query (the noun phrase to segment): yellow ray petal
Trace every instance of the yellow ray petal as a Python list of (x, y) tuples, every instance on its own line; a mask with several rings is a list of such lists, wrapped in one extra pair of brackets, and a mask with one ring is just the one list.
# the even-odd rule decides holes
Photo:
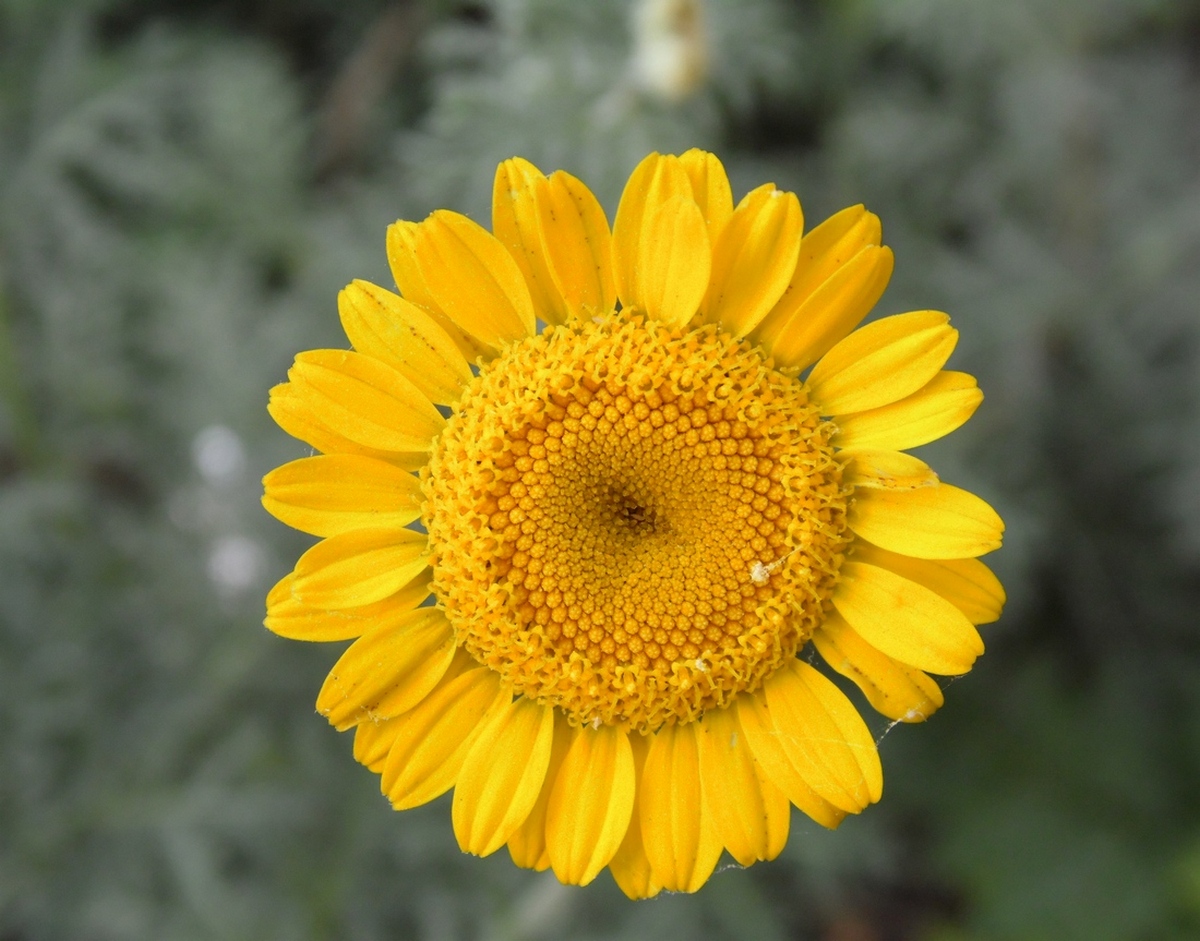
[(440, 684), (419, 704), (393, 721), (397, 724), (397, 734), (382, 771), (381, 789), (396, 810), (410, 809), (433, 800), (454, 786), (468, 750), (475, 740), (486, 717), (511, 701), (511, 693), (502, 690), (498, 674), (487, 668), (477, 667), (452, 676), (453, 665)]
[(857, 561), (847, 561), (842, 565), (833, 598), (834, 607), (867, 642), (889, 656), (918, 669), (945, 675), (957, 675), (967, 672), (984, 649), (978, 632), (963, 612), (938, 594), (887, 569)]
[(664, 203), (674, 197), (692, 198), (692, 186), (677, 157), (652, 153), (642, 160), (634, 170), (625, 186), (614, 221), (612, 236), (612, 266), (618, 295), (624, 307), (635, 307), (644, 310), (644, 291), (641, 281), (641, 251), (646, 238), (646, 227)]
[(673, 325), (684, 325), (695, 315), (708, 287), (711, 261), (711, 254), (705, 223), (696, 204), (688, 197), (675, 197), (666, 201), (651, 214), (643, 227), (638, 279), (642, 293), (634, 305), (659, 321)]
[(807, 380), (814, 399), (825, 415), (836, 415), (879, 407), (906, 397), (922, 387), (936, 375), (957, 344), (958, 332), (949, 326), (947, 314), (934, 311), (917, 311), (884, 318), (857, 330), (834, 346), (814, 367)]
[(846, 816), (846, 811), (833, 805), (815, 792), (801, 775), (783, 748), (780, 733), (768, 708), (765, 698), (760, 692), (753, 694), (742, 694), (735, 701), (739, 722), (762, 775), (784, 793), (788, 800), (816, 822), (830, 829), (835, 829)]
[(426, 568), (429, 560), (427, 538), (424, 534), (405, 529), (383, 528), (356, 530), (330, 537), (312, 547), (299, 558), (294, 570), (293, 595), (299, 602), (308, 606), (337, 610), (371, 604), (399, 591)]
[(918, 559), (892, 552), (859, 540), (855, 543), (854, 556), (856, 560), (883, 567), (936, 592), (956, 606), (974, 625), (989, 624), (999, 618), (1006, 600), (1006, 594), (1000, 582), (985, 564), (975, 558), (938, 560)]
[(520, 867), (542, 872), (550, 867), (551, 861), (547, 847), (546, 824), (547, 808), (564, 759), (578, 732), (566, 720), (561, 714), (555, 714), (554, 733), (550, 759), (543, 784), (536, 803), (527, 818), (508, 840), (508, 849), (513, 862)]
[(804, 236), (793, 276), (783, 296), (763, 320), (755, 336), (771, 353), (778, 364), (803, 368), (817, 360), (858, 325), (879, 299), (886, 287), (893, 269), (894, 259), (890, 248), (880, 246), (881, 229), (878, 218), (859, 205), (839, 212)]
[(853, 258), (864, 248), (881, 246), (882, 229), (878, 217), (860, 204), (842, 210), (825, 220), (804, 236), (796, 270), (791, 282), (792, 290), (788, 294), (798, 294), (800, 298), (789, 298), (793, 306), (798, 306), (801, 299), (810, 295)]
[(616, 302), (616, 287), (612, 270), (612, 241), (607, 219), (597, 199), (581, 181), (562, 171), (557, 171), (544, 183), (539, 183), (537, 206), (543, 245), (556, 288), (564, 303), (566, 316), (582, 318), (612, 310)]
[(427, 462), (429, 455), (425, 452), (397, 452), (377, 450), (355, 443), (332, 429), (318, 419), (309, 406), (307, 397), (296, 395), (296, 387), (291, 383), (284, 383), (271, 388), (268, 412), (284, 431), (325, 454), (356, 454), (387, 461), (407, 470), (417, 470)]
[(489, 359), (494, 355), (487, 345), (457, 326), (441, 308), (428, 289), (416, 260), (415, 243), (420, 224), (402, 220), (394, 223), (387, 230), (386, 246), (388, 259), (394, 279), (404, 299), (419, 306), (427, 312), (452, 340), (465, 358), (471, 363), (480, 358)]
[(316, 536), (328, 536), (358, 528), (381, 527), (401, 528), (419, 517), (422, 498), (418, 478), (392, 464), (356, 455), (326, 455), (299, 459), (275, 469), (263, 477), (264, 495), (261, 502), (266, 510), (287, 525)]
[(355, 280), (338, 294), (338, 304), (340, 319), (348, 338), (357, 351), (385, 362), (397, 370), (433, 402), (448, 404), (458, 401), (463, 386), (473, 378), (468, 362), (451, 338), (427, 311), (387, 290), (365, 281)]
[(539, 219), (538, 193), (539, 185), (544, 186), (546, 178), (538, 168), (523, 158), (513, 157), (498, 165), (494, 180), (492, 204), (492, 227), (496, 237), (513, 257), (525, 278), (537, 317), (549, 323), (562, 324), (567, 318), (567, 309), (550, 269)]
[(639, 803), (641, 829), (646, 853), (651, 865), (654, 880), (669, 891), (694, 893), (708, 880), (722, 851), (722, 844), (702, 799), (695, 723), (684, 725), (669, 725), (659, 730), (650, 746), (640, 784)]
[(446, 210), (437, 210), (416, 229), (413, 249), (426, 289), (453, 323), (495, 351), (509, 343), (536, 333), (535, 313), (525, 279), (513, 257), (492, 234), (465, 216)]
[(294, 573), (289, 573), (272, 588), (267, 597), (267, 613), (263, 624), (274, 633), (290, 639), (306, 641), (336, 641), (357, 638), (377, 622), (380, 616), (395, 612), (410, 610), (419, 606), (429, 596), (432, 572), (427, 568), (396, 593), (369, 605), (339, 610), (328, 610), (302, 605), (293, 595)]
[(786, 289), (794, 270), (800, 246), (803, 218), (799, 201), (793, 193), (780, 191), (770, 183), (750, 192), (740, 203), (714, 245), (711, 278), (701, 309), (706, 320), (719, 323), (738, 338), (749, 334), (775, 305)]
[(640, 899), (653, 897), (661, 891), (661, 886), (655, 881), (643, 840), (640, 819), (640, 806), (643, 799), (642, 777), (651, 738), (634, 732), (629, 738), (634, 763), (637, 786), (630, 824), (622, 842), (609, 864), (610, 871), (619, 888), (631, 899)]
[(432, 691), (448, 668), (456, 650), (453, 631), (443, 612), (436, 608), (426, 607), (385, 617), (350, 646), (330, 671), (317, 699), (316, 709), (337, 729), (344, 730), (364, 720), (390, 718), (409, 710)]
[(873, 738), (856, 709), (832, 682), (806, 663), (793, 659), (762, 684), (765, 699), (784, 749), (793, 765), (817, 794), (844, 810), (854, 813), (878, 800), (882, 792), (882, 770)]
[(381, 772), (389, 752), (398, 732), (398, 726), (393, 719), (379, 720), (367, 719), (356, 727), (355, 731), (353, 753), (356, 760), (375, 773)]
[(944, 702), (942, 691), (935, 681), (923, 672), (893, 659), (866, 642), (836, 611), (828, 613), (825, 621), (812, 637), (814, 644), (830, 667), (853, 681), (861, 690), (875, 709), (889, 718), (906, 722), (921, 722), (933, 714)]
[(871, 543), (901, 554), (926, 559), (974, 558), (1000, 547), (1005, 524), (986, 502), (969, 492), (945, 483), (936, 486), (907, 491), (897, 491), (864, 489), (856, 493), (847, 517), (848, 524), (855, 533)]
[(937, 476), (927, 464), (915, 457), (901, 452), (882, 450), (842, 451), (838, 456), (843, 465), (843, 481), (856, 488), (865, 488), (904, 491), (927, 487), (937, 486), (939, 481)]
[(461, 850), (485, 857), (503, 846), (528, 816), (537, 800), (548, 767), (553, 741), (554, 716), (553, 707), (540, 705), (529, 699), (521, 698), (495, 712), (484, 725), (466, 755), (456, 783), (452, 808), (452, 822)]
[(551, 794), (546, 819), (547, 848), (555, 874), (564, 884), (588, 885), (610, 861), (623, 841), (630, 824), (636, 789), (635, 767), (628, 732), (603, 725), (599, 730), (587, 726), (577, 735), (563, 763)]
[(836, 423), (838, 431), (832, 440), (839, 448), (907, 450), (940, 438), (954, 431), (970, 418), (983, 400), (983, 395), (974, 378), (966, 373), (943, 370), (916, 392), (893, 403), (869, 410), (839, 416)]
[(790, 808), (787, 796), (760, 772), (741, 727), (736, 708), (708, 710), (698, 724), (700, 771), (704, 801), (722, 843), (742, 866), (747, 866), (756, 861), (774, 858), (785, 846), (789, 826)]
[(295, 395), (309, 408), (316, 418), (357, 443), (380, 451), (427, 451), (444, 426), (445, 421), (430, 400), (402, 375), (383, 362), (355, 352), (338, 350), (313, 350), (298, 354), (288, 375), (292, 381)]
[(698, 149), (692, 149), (679, 156), (679, 161), (690, 182), (694, 199), (701, 210), (707, 225), (710, 243), (715, 245), (722, 231), (733, 213), (733, 204), (731, 188), (724, 167), (715, 155)]

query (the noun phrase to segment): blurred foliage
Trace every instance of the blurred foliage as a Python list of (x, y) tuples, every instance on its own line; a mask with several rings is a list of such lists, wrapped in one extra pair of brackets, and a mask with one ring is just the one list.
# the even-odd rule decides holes
[[(1200, 928), (1200, 404), (1200, 6), (1180, 0), (1009, 0), (707, 0), (708, 82), (685, 102), (659, 101), (631, 80), (630, 4), (619, 0), (408, 0), (0, 0), (0, 939), (47, 939), (826, 939), (830, 941), (1197, 938)], [(965, 431), (928, 449), (942, 475), (986, 495), (1010, 521), (1008, 546), (994, 558), (1012, 599), (976, 671), (949, 687), (947, 707), (927, 725), (880, 731), (889, 788), (882, 804), (830, 834), (797, 815), (785, 856), (745, 871), (725, 867), (699, 895), (628, 904), (605, 876), (585, 890), (456, 851), (445, 802), (396, 816), (311, 705), (335, 651), (277, 640), (258, 627), (264, 593), (305, 544), (257, 509), (258, 477), (303, 450), (268, 422), (264, 397), (297, 350), (340, 343), (333, 294), (353, 276), (386, 281), (384, 225), (446, 206), (486, 219), (493, 167), (513, 153), (581, 175), (613, 210), (622, 180), (645, 151), (714, 148), (742, 192), (767, 178), (800, 194), (811, 222), (859, 200), (880, 214), (899, 264), (880, 311), (943, 307), (963, 331), (955, 366), (977, 373), (989, 399)]]

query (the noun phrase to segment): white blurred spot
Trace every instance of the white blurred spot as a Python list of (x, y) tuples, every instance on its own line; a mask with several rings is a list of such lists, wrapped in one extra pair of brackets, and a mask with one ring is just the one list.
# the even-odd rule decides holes
[(634, 49), (631, 64), (631, 74), (638, 88), (667, 101), (678, 102), (686, 98), (700, 86), (706, 77), (708, 53), (701, 0), (640, 0), (635, 9), (633, 19)]
[(222, 425), (213, 425), (201, 430), (192, 441), (192, 454), (194, 463), (206, 482), (214, 486), (226, 486), (236, 482), (246, 466), (246, 453), (239, 436), (231, 429)]
[(255, 586), (263, 569), (263, 552), (257, 543), (245, 536), (236, 535), (218, 538), (208, 556), (208, 576), (220, 593), (228, 595), (238, 594)]

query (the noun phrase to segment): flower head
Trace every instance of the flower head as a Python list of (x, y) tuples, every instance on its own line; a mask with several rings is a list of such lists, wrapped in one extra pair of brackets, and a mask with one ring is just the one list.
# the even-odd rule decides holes
[(630, 897), (699, 889), (725, 849), (743, 866), (779, 854), (787, 838), (792, 803), (828, 828), (880, 798), (883, 777), (874, 739), (857, 709), (814, 661), (854, 681), (874, 708), (894, 720), (921, 722), (943, 703), (934, 675), (964, 674), (984, 648), (975, 626), (998, 618), (1005, 593), (979, 556), (999, 546), (1004, 524), (983, 500), (944, 482), (907, 450), (948, 434), (969, 418), (982, 398), (972, 376), (942, 369), (958, 338), (944, 313), (917, 310), (856, 328), (881, 295), (893, 266), (877, 217), (856, 205), (806, 233), (797, 197), (765, 184), (734, 207), (725, 171), (713, 155), (693, 150), (679, 157), (651, 154), (631, 175), (611, 230), (594, 196), (575, 178), (512, 158), (497, 170), (491, 234), (464, 216), (445, 211), (390, 227), (386, 247), (400, 295), (356, 281), (338, 297), (342, 323), (354, 349), (302, 352), (269, 406), (280, 426), (322, 453), (277, 468), (265, 480), (264, 505), (283, 522), (322, 538), (269, 594), (267, 626), (288, 638), (354, 641), (332, 668), (317, 706), (339, 730), (355, 729), (355, 757), (380, 774), (383, 793), (401, 810), (453, 791), (453, 828), (464, 851), (485, 855), (507, 845), (514, 862), (584, 885), (606, 867)]

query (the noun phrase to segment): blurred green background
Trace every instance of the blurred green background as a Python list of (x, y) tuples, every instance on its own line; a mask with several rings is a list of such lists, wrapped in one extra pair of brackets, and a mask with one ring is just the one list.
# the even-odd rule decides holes
[[(672, 3), (617, 0), (0, 0), (0, 941), (166, 939), (656, 939), (1154, 941), (1200, 937), (1200, 4), (1178, 0), (704, 0), (702, 30), (672, 47)], [(486, 222), (494, 165), (515, 153), (584, 178), (612, 212), (625, 176), (647, 151), (711, 148), (727, 162), (737, 196), (766, 179), (800, 194), (809, 224), (860, 200), (881, 216), (898, 265), (879, 312), (944, 308), (963, 332), (952, 366), (977, 373), (988, 399), (965, 430), (926, 450), (943, 477), (989, 498), (1010, 523), (1006, 547), (991, 559), (1011, 594), (1003, 621), (984, 630), (990, 650), (929, 723), (885, 734), (885, 800), (832, 834), (796, 815), (785, 855), (747, 870), (723, 866), (700, 894), (629, 904), (605, 874), (586, 890), (457, 852), (446, 800), (398, 816), (312, 704), (336, 649), (275, 639), (260, 626), (263, 594), (307, 544), (258, 508), (260, 475), (305, 450), (270, 424), (264, 401), (297, 350), (341, 344), (334, 293), (355, 276), (387, 283), (384, 226), (447, 206)], [(694, 71), (671, 71), (675, 49)]]

